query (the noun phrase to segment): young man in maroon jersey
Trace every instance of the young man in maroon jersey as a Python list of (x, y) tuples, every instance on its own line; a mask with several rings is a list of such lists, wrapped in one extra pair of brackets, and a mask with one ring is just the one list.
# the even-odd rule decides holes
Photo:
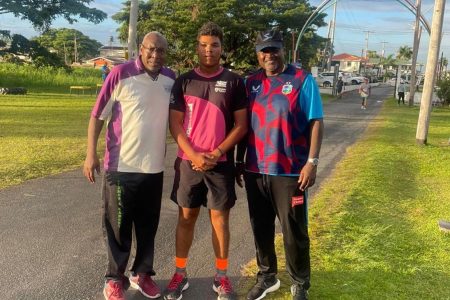
[(199, 60), (199, 67), (180, 76), (173, 85), (170, 109), (170, 132), (179, 146), (178, 156), (175, 162), (175, 177), (171, 199), (179, 205), (179, 213), (176, 234), (176, 271), (164, 294), (164, 300), (181, 300), (182, 292), (189, 287), (186, 269), (188, 254), (193, 240), (195, 224), (202, 205), (208, 207), (213, 233), (212, 243), (216, 259), (216, 273), (213, 283), (213, 288), (218, 294), (218, 299), (222, 300), (235, 299), (230, 281), (226, 275), (230, 234), (229, 229), (229, 210), (234, 206), (236, 198), (234, 184), (234, 146), (247, 133), (247, 101), (245, 87), (242, 78), (224, 68), (220, 65), (223, 35), (222, 28), (209, 21), (200, 28), (197, 38), (197, 53)]

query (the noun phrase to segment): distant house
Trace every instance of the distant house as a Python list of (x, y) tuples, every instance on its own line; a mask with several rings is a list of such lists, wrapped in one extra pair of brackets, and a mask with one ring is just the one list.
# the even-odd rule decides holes
[(88, 60), (84, 62), (84, 65), (89, 65), (94, 67), (95, 68), (99, 68), (105, 64), (105, 63), (111, 68), (116, 65), (118, 65), (123, 63), (127, 60), (125, 58), (117, 57), (108, 57), (100, 56)]
[(343, 72), (359, 72), (362, 65), (368, 63), (368, 62), (365, 58), (353, 55), (346, 53), (341, 53), (343, 54), (339, 54), (332, 57), (332, 65), (340, 64), (339, 65), (339, 70)]
[(99, 48), (99, 50), (100, 56), (107, 57), (118, 57), (125, 58), (126, 48), (122, 46), (103, 46)]

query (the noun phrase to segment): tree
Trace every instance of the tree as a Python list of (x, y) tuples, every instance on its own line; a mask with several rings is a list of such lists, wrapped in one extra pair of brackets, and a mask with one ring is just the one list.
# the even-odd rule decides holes
[(407, 46), (401, 46), (398, 51), (397, 56), (397, 58), (401, 60), (405, 60), (409, 61), (412, 57), (413, 51), (411, 47)]
[(450, 80), (449, 78), (445, 78), (437, 82), (437, 84), (438, 88), (436, 93), (440, 100), (445, 104), (450, 105)]
[(380, 57), (377, 53), (376, 51), (372, 50), (368, 50), (368, 58), (380, 58)]
[[(393, 54), (389, 54), (387, 57), (383, 58), (380, 59), (380, 65), (384, 66), (383, 67), (383, 69), (385, 69), (389, 67), (395, 67), (397, 64), (396, 60)], [(384, 75), (385, 79), (388, 75), (388, 72), (387, 71)]]
[(15, 16), (30, 21), (36, 29), (42, 32), (48, 30), (51, 24), (56, 18), (60, 16), (67, 20), (71, 24), (78, 20), (72, 16), (78, 16), (96, 24), (101, 22), (107, 17), (106, 13), (95, 8), (91, 8), (86, 6), (94, 0), (61, 0), (57, 1), (39, 0), (0, 0), (0, 14), (11, 13)]
[[(6, 47), (7, 45), (10, 41), (11, 40), (10, 31), (6, 30), (0, 30), (0, 48)], [(0, 49), (0, 54), (3, 51)]]
[(22, 59), (20, 59), (20, 56), (25, 56), (29, 57), (34, 65), (38, 67), (45, 66), (60, 67), (64, 66), (62, 62), (56, 54), (52, 53), (42, 46), (36, 41), (31, 41), (21, 35), (17, 34), (9, 35), (9, 32), (3, 31), (0, 35), (7, 36), (9, 39), (9, 48), (3, 49), (1, 53), (5, 61), (16, 63), (23, 63)]
[[(168, 62), (180, 69), (191, 68), (195, 63), (195, 51), (197, 30), (205, 22), (211, 20), (220, 25), (224, 31), (224, 63), (231, 66), (235, 69), (245, 69), (256, 64), (254, 41), (257, 31), (273, 27), (277, 27), (285, 33), (285, 45), (287, 50), (291, 49), (292, 41), (291, 34), (286, 34), (295, 29), (300, 29), (314, 9), (306, 0), (261, 0), (257, 1), (241, 0), (206, 1), (194, 0), (172, 1), (166, 0), (153, 0), (146, 3), (140, 2), (140, 10), (145, 5), (147, 6), (147, 11), (141, 11), (138, 20), (138, 35), (141, 39), (146, 32), (156, 30), (164, 34), (169, 42), (171, 57)], [(326, 40), (317, 36), (315, 27), (311, 27), (304, 35), (300, 45), (300, 59), (306, 67), (312, 60), (317, 59), (316, 50)], [(121, 24), (119, 37), (124, 43), (127, 33), (129, 6), (127, 1), (123, 10), (112, 17)], [(314, 26), (325, 26), (323, 13), (315, 21)]]
[[(126, 43), (128, 39), (128, 31), (130, 12), (130, 7), (131, 1), (127, 0), (122, 3), (123, 7), (121, 11), (111, 16), (112, 19), (121, 25), (118, 30), (118, 38), (122, 43)], [(146, 3), (142, 0), (140, 0), (138, 6), (139, 6), (138, 13), (138, 41), (142, 41), (145, 33), (141, 30), (139, 30), (140, 25), (140, 21), (145, 20), (151, 18), (150, 14), (152, 5), (150, 1)]]
[(51, 29), (35, 39), (41, 45), (46, 48), (56, 52), (58, 56), (62, 60), (69, 64), (75, 61), (74, 52), (75, 54), (75, 38), (76, 42), (77, 49), (76, 49), (78, 60), (83, 60), (91, 58), (98, 54), (98, 49), (103, 45), (95, 40), (89, 38), (79, 31), (72, 29), (62, 28), (60, 29)]

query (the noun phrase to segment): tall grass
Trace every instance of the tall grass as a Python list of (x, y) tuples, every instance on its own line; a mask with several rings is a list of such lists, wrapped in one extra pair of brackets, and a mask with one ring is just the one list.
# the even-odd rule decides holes
[(18, 65), (10, 63), (0, 63), (0, 87), (24, 87), (31, 91), (68, 91), (68, 87), (73, 85), (94, 86), (98, 83), (101, 83), (101, 74), (100, 70), (91, 68), (75, 68), (68, 70), (61, 68), (57, 69), (49, 67), (43, 67), (39, 68), (29, 65)]

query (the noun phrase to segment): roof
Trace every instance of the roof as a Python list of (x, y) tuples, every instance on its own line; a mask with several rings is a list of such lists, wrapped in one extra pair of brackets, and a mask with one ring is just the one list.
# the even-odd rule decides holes
[(85, 62), (94, 62), (98, 60), (104, 60), (109, 62), (113, 64), (118, 64), (122, 63), (126, 61), (126, 59), (122, 57), (106, 56), (100, 56), (88, 60)]
[(98, 49), (100, 50), (125, 50), (126, 48), (122, 46), (103, 46)]
[(340, 54), (333, 56), (331, 60), (334, 61), (353, 61), (358, 62), (365, 61), (365, 58), (354, 55), (352, 55), (347, 53), (344, 53)]

